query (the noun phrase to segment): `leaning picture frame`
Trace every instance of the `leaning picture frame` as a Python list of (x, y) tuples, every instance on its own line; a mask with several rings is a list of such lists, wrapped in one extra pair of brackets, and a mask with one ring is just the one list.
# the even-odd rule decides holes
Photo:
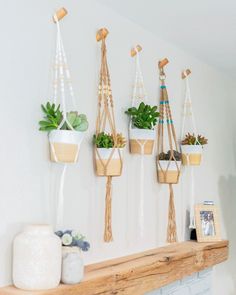
[(196, 225), (197, 241), (200, 242), (209, 242), (220, 241), (222, 240), (221, 235), (220, 225), (219, 218), (219, 214), (218, 207), (215, 205), (210, 205), (199, 204), (195, 205), (195, 221)]

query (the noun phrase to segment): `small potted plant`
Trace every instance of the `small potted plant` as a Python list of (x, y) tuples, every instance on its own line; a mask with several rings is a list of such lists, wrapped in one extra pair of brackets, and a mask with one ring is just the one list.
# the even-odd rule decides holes
[(75, 284), (79, 283), (82, 279), (84, 275), (84, 265), (83, 260), (81, 256), (81, 251), (88, 251), (91, 245), (86, 241), (84, 236), (79, 233), (79, 232), (71, 230), (66, 230), (64, 231), (57, 231), (55, 234), (61, 239), (62, 247), (62, 274), (61, 279), (62, 283), (67, 284)]
[[(84, 137), (84, 133), (88, 128), (88, 122), (85, 114), (80, 114), (76, 111), (72, 111), (65, 114), (60, 110), (60, 105), (57, 106), (53, 103), (47, 102), (45, 106), (41, 105), (44, 116), (43, 120), (39, 121), (40, 129), (38, 130), (49, 132), (49, 136), (51, 160), (54, 162), (73, 163), (77, 162), (80, 145)], [(64, 114), (66, 117), (66, 121), (62, 124), (64, 118)]]
[(93, 143), (95, 146), (95, 160), (96, 172), (98, 176), (120, 176), (122, 172), (123, 160), (123, 148), (125, 147), (126, 141), (124, 137), (123, 137), (121, 133), (116, 133), (116, 141), (111, 134), (103, 132), (96, 134), (93, 138)]
[(130, 116), (131, 122), (131, 127), (129, 131), (129, 138), (130, 150), (131, 154), (152, 154), (153, 150), (154, 143), (155, 137), (155, 132), (154, 127), (156, 126), (158, 117), (159, 117), (159, 113), (157, 110), (157, 106), (151, 106), (142, 102), (141, 102), (138, 107), (132, 107), (128, 109), (125, 113)]
[(200, 135), (197, 136), (197, 137), (193, 134), (187, 133), (189, 134), (186, 134), (184, 139), (182, 140), (181, 145), (182, 157), (182, 161), (183, 165), (200, 165), (202, 156), (203, 146), (204, 144), (205, 146), (208, 142), (208, 140), (204, 137)]
[(174, 150), (172, 153), (170, 150), (166, 153), (163, 152), (159, 154), (157, 161), (157, 166), (158, 182), (161, 183), (175, 184), (178, 183), (180, 174), (181, 162), (181, 154), (180, 152)]

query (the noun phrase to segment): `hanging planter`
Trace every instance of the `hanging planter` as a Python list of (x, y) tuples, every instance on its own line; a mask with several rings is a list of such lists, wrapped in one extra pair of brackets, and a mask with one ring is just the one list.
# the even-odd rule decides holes
[[(98, 91), (98, 112), (96, 124), (96, 133), (93, 138), (94, 148), (94, 159), (96, 174), (99, 176), (107, 176), (106, 193), (106, 197), (104, 241), (109, 242), (113, 241), (112, 228), (112, 194), (111, 189), (113, 176), (120, 176), (122, 172), (123, 162), (123, 156), (122, 149), (125, 145), (125, 140), (121, 134), (117, 133), (116, 128), (114, 112), (114, 105), (111, 87), (111, 83), (107, 60), (106, 45), (105, 40), (108, 34), (108, 30), (105, 28), (98, 30), (96, 37), (97, 41), (101, 41), (101, 62), (100, 77)], [(109, 133), (105, 131), (109, 129)]]
[(117, 142), (115, 146), (114, 141), (112, 135), (102, 132), (97, 135), (94, 135), (94, 143), (96, 147), (95, 152), (95, 158), (96, 174), (99, 176), (119, 176), (122, 174), (123, 162), (123, 149), (125, 146), (125, 140), (121, 134), (117, 134), (116, 138)]
[(141, 70), (139, 58), (139, 53), (142, 49), (140, 45), (138, 45), (131, 50), (131, 56), (136, 58), (136, 72), (133, 92), (132, 103), (132, 107), (128, 109), (125, 113), (130, 117), (129, 132), (129, 138), (130, 154), (141, 154), (148, 155), (152, 154), (154, 145), (155, 137), (155, 132), (154, 128), (157, 123), (157, 119), (159, 115), (157, 111), (157, 106), (151, 106), (146, 104), (147, 98), (146, 90), (145, 90), (142, 72)]
[[(160, 75), (159, 75), (161, 92), (160, 99), (160, 116), (158, 124), (158, 138), (157, 171), (158, 181), (169, 185), (170, 198), (169, 199), (168, 225), (167, 230), (167, 242), (172, 243), (177, 242), (177, 235), (175, 215), (174, 194), (172, 184), (178, 183), (180, 175), (181, 161), (181, 155), (178, 149), (175, 128), (173, 122), (172, 116), (167, 90), (165, 83), (166, 76), (164, 72), (164, 67), (168, 62), (167, 58), (163, 60), (158, 63)], [(169, 148), (168, 153), (164, 152), (167, 145)], [(167, 136), (164, 134), (167, 133)]]
[(179, 181), (180, 172), (181, 164), (181, 155), (178, 151), (174, 151), (174, 155), (175, 156), (171, 157), (171, 151), (167, 151), (169, 152), (165, 154), (164, 152), (159, 155), (159, 159), (157, 161), (158, 182), (160, 183), (173, 184), (177, 184)]
[(186, 165), (199, 166), (201, 163), (203, 149), (203, 145), (206, 145), (208, 142), (208, 140), (199, 134), (197, 137), (193, 134), (188, 133), (187, 135), (186, 133), (184, 140), (182, 140), (181, 145), (182, 157), (182, 161), (183, 165)]
[(45, 131), (49, 132), (48, 137), (49, 137), (50, 149), (51, 161), (61, 163), (73, 163), (77, 162), (80, 146), (84, 137), (84, 133), (88, 128), (88, 122), (86, 117), (83, 113), (79, 115), (77, 112), (70, 112), (66, 114), (66, 118), (63, 117), (63, 113), (60, 109), (60, 104), (56, 108), (55, 104), (51, 104), (48, 102), (45, 106), (41, 106), (44, 114), (44, 118), (39, 123), (40, 127), (39, 131)]
[(148, 155), (152, 154), (155, 138), (155, 132), (154, 128), (157, 123), (157, 119), (159, 115), (157, 111), (157, 106), (152, 106), (148, 105), (143, 102), (136, 108), (136, 107), (129, 108), (125, 113), (130, 116), (131, 122), (131, 127), (129, 130), (129, 136), (130, 150), (131, 154), (144, 154)]
[[(52, 162), (63, 163), (77, 163), (80, 146), (84, 137), (84, 133), (88, 128), (88, 122), (85, 114), (78, 114), (76, 110), (74, 93), (71, 81), (71, 78), (61, 34), (59, 22), (67, 13), (66, 8), (62, 8), (56, 12), (53, 19), (56, 24), (57, 28), (56, 51), (55, 56), (53, 90), (53, 98), (51, 104), (49, 101), (45, 106), (41, 105), (44, 116), (43, 120), (39, 121), (40, 130), (48, 132), (50, 147), (50, 157)], [(73, 107), (73, 111), (67, 112), (68, 97), (70, 99)]]

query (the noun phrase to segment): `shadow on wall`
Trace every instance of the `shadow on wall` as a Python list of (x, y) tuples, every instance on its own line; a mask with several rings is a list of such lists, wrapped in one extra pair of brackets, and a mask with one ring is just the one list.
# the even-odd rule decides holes
[(230, 242), (229, 260), (226, 265), (228, 272), (233, 280), (234, 284), (234, 292), (232, 295), (236, 293), (236, 270), (235, 266), (236, 256), (236, 237), (235, 233), (236, 225), (236, 176), (230, 175), (228, 177), (222, 176), (220, 177), (218, 182), (220, 198), (220, 204), (222, 219), (224, 223), (227, 236)]

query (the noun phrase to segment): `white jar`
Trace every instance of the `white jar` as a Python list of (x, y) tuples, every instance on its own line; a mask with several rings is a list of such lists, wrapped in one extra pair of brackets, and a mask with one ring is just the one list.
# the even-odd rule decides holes
[(84, 275), (84, 265), (83, 260), (81, 256), (81, 252), (79, 248), (77, 247), (64, 247), (66, 246), (62, 247), (62, 274), (61, 279), (62, 283), (67, 284), (75, 284), (79, 283), (82, 279)]
[(49, 289), (57, 287), (60, 281), (61, 273), (61, 239), (55, 235), (51, 226), (49, 225), (30, 225), (25, 228), (23, 232), (17, 235), (14, 240), (13, 249), (13, 283), (18, 288), (28, 290), (36, 290)]

